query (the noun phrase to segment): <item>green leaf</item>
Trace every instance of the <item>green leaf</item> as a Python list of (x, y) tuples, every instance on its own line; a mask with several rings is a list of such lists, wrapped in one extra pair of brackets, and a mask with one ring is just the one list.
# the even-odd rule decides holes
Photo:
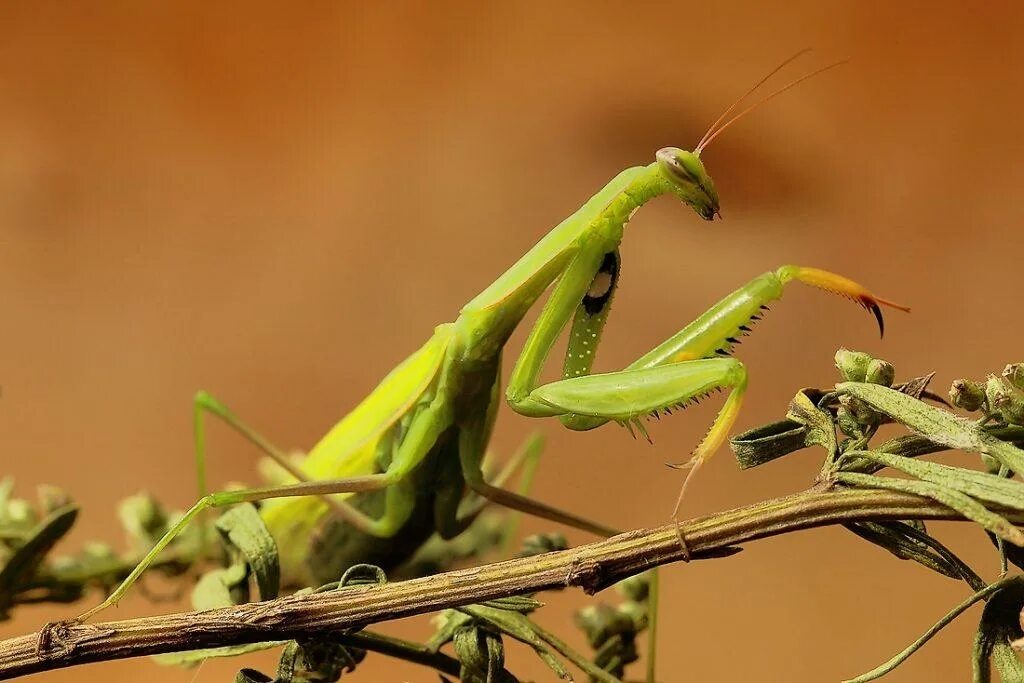
[(761, 465), (806, 447), (807, 426), (791, 420), (783, 420), (758, 427), (733, 437), (730, 442), (740, 468), (747, 469)]
[(424, 644), (430, 651), (437, 652), (447, 643), (452, 641), (457, 631), (472, 621), (472, 617), (468, 614), (452, 609), (446, 609), (431, 620), (437, 625), (437, 632)]
[(242, 504), (232, 508), (220, 516), (215, 525), (226, 542), (241, 552), (255, 577), (261, 600), (269, 600), (277, 597), (280, 583), (280, 569), (277, 545), (253, 504)]
[(876, 451), (851, 451), (847, 454), (871, 459), (885, 466), (900, 470), (917, 478), (957, 490), (976, 499), (1019, 510), (1024, 509), (1024, 483), (983, 472), (904, 457)]
[(246, 668), (239, 671), (235, 678), (235, 683), (274, 683), (274, 679), (256, 670), (248, 668)]
[(147, 551), (160, 540), (167, 530), (168, 524), (168, 518), (166, 513), (155, 499), (147, 493), (141, 493), (122, 500), (118, 506), (118, 516), (134, 548), (141, 552)]
[(460, 678), (465, 683), (518, 683), (518, 681), (504, 666), (504, 648), (500, 634), (474, 624), (461, 629), (454, 634), (453, 648), (462, 667)]
[(1010, 641), (1021, 637), (1020, 615), (1024, 597), (1024, 577), (1016, 576), (1004, 581), (1002, 586), (988, 600), (983, 612), (975, 638), (972, 656), (974, 681), (978, 683), (986, 683), (991, 680), (991, 665), (994, 664), (1003, 683), (1024, 683), (1024, 668), (1010, 645)]
[(484, 602), (479, 604), (496, 609), (508, 610), (526, 614), (542, 607), (544, 603), (527, 596), (508, 596)]
[(571, 680), (569, 673), (556, 657), (556, 653), (565, 657), (595, 680), (605, 683), (619, 683), (615, 677), (604, 671), (571, 648), (563, 641), (534, 623), (526, 616), (518, 612), (495, 609), (479, 605), (469, 605), (458, 610), (488, 623), (503, 633), (534, 648), (539, 657), (562, 679)]
[(808, 394), (809, 389), (803, 389), (796, 394), (790, 404), (786, 417), (790, 420), (806, 427), (805, 441), (806, 445), (818, 445), (825, 449), (830, 456), (834, 456), (838, 449), (834, 423), (831, 416), (827, 411), (820, 409)]
[(843, 525), (849, 530), (858, 536), (888, 551), (901, 560), (911, 560), (947, 577), (959, 580), (963, 578), (960, 567), (954, 562), (936, 551), (914, 535), (915, 529), (904, 522), (859, 522)]
[(383, 569), (377, 566), (369, 564), (356, 564), (345, 571), (338, 583), (338, 588), (365, 585), (381, 585), (387, 583), (387, 576)]
[(293, 641), (287, 645), (280, 659), (276, 680), (280, 683), (307, 683), (337, 681), (345, 671), (352, 672), (365, 657), (367, 651), (356, 648), (350, 648), (332, 639), (329, 634), (324, 637), (299, 641)]
[(1006, 519), (1000, 515), (989, 510), (971, 497), (952, 489), (931, 482), (906, 480), (847, 472), (840, 472), (835, 475), (838, 481), (861, 488), (876, 488), (907, 492), (932, 499), (956, 511), (1002, 538), (1018, 545), (1024, 545), (1024, 534)]
[(7, 610), (14, 603), (16, 595), (20, 587), (31, 578), (54, 546), (74, 525), (79, 509), (73, 505), (68, 505), (51, 513), (34, 528), (27, 539), (8, 559), (0, 572), (0, 619), (7, 619)]
[(205, 573), (194, 586), (191, 596), (192, 606), (197, 610), (205, 610), (231, 606), (238, 603), (233, 591), (247, 580), (249, 573), (246, 563), (239, 562), (227, 568), (215, 569)]
[(193, 650), (155, 655), (151, 659), (156, 663), (163, 666), (171, 666), (192, 667), (201, 663), (207, 659), (232, 657), (249, 653), (270, 649), (284, 645), (290, 641), (270, 641), (268, 642), (250, 643), (239, 645)]
[(932, 441), (950, 448), (985, 454), (994, 457), (1014, 472), (1024, 472), (1024, 451), (987, 433), (980, 425), (925, 403), (900, 392), (878, 385), (849, 382), (837, 385), (837, 390), (852, 395)]

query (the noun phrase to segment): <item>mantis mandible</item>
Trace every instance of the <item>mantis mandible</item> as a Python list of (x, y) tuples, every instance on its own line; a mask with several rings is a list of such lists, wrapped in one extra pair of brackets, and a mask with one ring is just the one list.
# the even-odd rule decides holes
[[(464, 530), (475, 514), (464, 507), (466, 489), (487, 501), (599, 535), (613, 535), (615, 530), (497, 486), (484, 477), (483, 460), (500, 404), (502, 354), (512, 333), (545, 292), (551, 291), (513, 367), (505, 395), (508, 405), (520, 415), (535, 418), (555, 417), (571, 430), (589, 430), (613, 421), (647, 435), (642, 418), (671, 412), (716, 390), (727, 390), (726, 401), (694, 453), (671, 518), (676, 518), (687, 480), (724, 442), (737, 417), (747, 385), (747, 370), (728, 350), (790, 282), (797, 281), (851, 298), (875, 314), (882, 332), (881, 305), (907, 309), (877, 296), (849, 278), (815, 268), (786, 265), (758, 276), (721, 300), (692, 322), (621, 370), (595, 374), (591, 372), (619, 279), (621, 242), (629, 219), (643, 204), (660, 195), (673, 195), (707, 221), (720, 217), (718, 193), (700, 157), (707, 145), (749, 111), (800, 82), (837, 64), (810, 73), (754, 103), (723, 123), (736, 106), (799, 53), (774, 69), (723, 113), (692, 152), (672, 146), (658, 150), (652, 163), (623, 170), (461, 309), (456, 321), (439, 324), (427, 342), (389, 373), (367, 397), (328, 432), (298, 464), (236, 418), (225, 406), (203, 392), (196, 399), (196, 454), (201, 490), (205, 493), (203, 415), (212, 412), (259, 446), (291, 477), (287, 482), (265, 487), (205, 494), (184, 514), (105, 601), (79, 618), (84, 619), (116, 603), (180, 531), (205, 509), (266, 500), (261, 513), (276, 539), (308, 538), (322, 520), (332, 514), (363, 535), (390, 540), (427, 514), (426, 526), (448, 539)], [(544, 384), (539, 378), (549, 354), (567, 325), (569, 332), (561, 379)], [(379, 515), (369, 515), (352, 503), (353, 494), (382, 496)], [(426, 506), (417, 502), (417, 486), (434, 489)]]

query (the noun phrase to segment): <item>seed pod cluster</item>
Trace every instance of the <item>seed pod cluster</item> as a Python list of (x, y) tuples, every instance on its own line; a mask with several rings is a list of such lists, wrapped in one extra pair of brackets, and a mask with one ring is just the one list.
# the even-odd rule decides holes
[(625, 600), (614, 606), (604, 603), (589, 606), (577, 612), (575, 620), (577, 625), (584, 633), (590, 646), (594, 649), (594, 664), (618, 678), (623, 678), (626, 665), (638, 659), (636, 639), (648, 626), (649, 618), (648, 600), (650, 587), (648, 576), (641, 574), (625, 580), (616, 587)]
[[(844, 381), (864, 382), (891, 387), (895, 378), (895, 370), (892, 364), (884, 360), (875, 358), (864, 352), (840, 348), (835, 355), (835, 363)], [(843, 396), (839, 400), (840, 405), (836, 408), (836, 420), (841, 432), (852, 438), (858, 438), (864, 435), (864, 428), (877, 426), (882, 420), (882, 416), (863, 402), (851, 396)]]

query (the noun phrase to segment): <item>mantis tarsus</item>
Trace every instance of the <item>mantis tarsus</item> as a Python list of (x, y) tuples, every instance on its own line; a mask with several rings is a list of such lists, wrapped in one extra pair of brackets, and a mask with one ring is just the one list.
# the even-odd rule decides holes
[[(528, 417), (556, 417), (570, 430), (590, 430), (611, 421), (646, 434), (642, 419), (680, 408), (714, 390), (728, 390), (726, 402), (692, 456), (689, 476), (721, 446), (736, 418), (748, 380), (743, 363), (727, 354), (734, 343), (793, 280), (847, 296), (871, 310), (882, 324), (880, 305), (902, 307), (875, 296), (853, 280), (819, 269), (788, 265), (758, 276), (718, 302), (698, 318), (621, 370), (597, 374), (591, 372), (620, 274), (620, 244), (630, 216), (650, 199), (665, 194), (674, 195), (708, 222), (719, 216), (719, 197), (699, 155), (709, 142), (750, 110), (820, 70), (791, 83), (722, 123), (727, 115), (782, 65), (778, 66), (715, 122), (693, 152), (670, 146), (658, 151), (652, 164), (625, 169), (461, 309), (456, 321), (439, 324), (425, 344), (389, 373), (375, 390), (326, 434), (298, 464), (239, 421), (221, 404), (203, 392), (196, 399), (196, 450), (202, 491), (204, 462), (203, 415), (211, 411), (255, 443), (291, 476), (290, 482), (266, 487), (206, 494), (181, 518), (102, 604), (82, 615), (82, 620), (117, 602), (170, 541), (203, 510), (249, 501), (265, 501), (261, 514), (277, 539), (306, 539), (329, 512), (368, 538), (391, 539), (428, 514), (427, 529), (449, 538), (463, 531), (480, 507), (466, 506), (466, 489), (487, 501), (600, 535), (614, 535), (614, 530), (505, 489), (485, 479), (482, 463), (500, 403), (502, 354), (512, 333), (546, 290), (552, 291), (516, 360), (505, 395), (513, 411)], [(570, 328), (561, 379), (546, 384), (538, 380), (546, 360), (567, 324)], [(352, 494), (375, 494), (381, 511), (374, 517), (353, 504)], [(416, 486), (431, 488), (430, 497), (417, 496)]]

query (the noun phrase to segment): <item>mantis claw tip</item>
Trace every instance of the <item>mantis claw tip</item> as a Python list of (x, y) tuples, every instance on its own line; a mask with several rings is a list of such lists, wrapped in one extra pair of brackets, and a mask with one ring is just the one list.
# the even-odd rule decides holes
[(865, 305), (873, 314), (878, 324), (880, 336), (880, 338), (884, 338), (884, 318), (880, 306), (873, 301), (865, 302)]

